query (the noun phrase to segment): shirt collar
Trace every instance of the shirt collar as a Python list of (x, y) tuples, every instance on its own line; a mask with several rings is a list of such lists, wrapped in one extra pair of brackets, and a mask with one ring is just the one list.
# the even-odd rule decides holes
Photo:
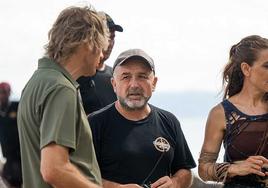
[(42, 57), (44, 58), (39, 59), (38, 64), (38, 69), (53, 69), (58, 71), (62, 73), (78, 90), (79, 86), (78, 82), (77, 82), (71, 77), (70, 73), (59, 64), (54, 61), (53, 60), (46, 57)]

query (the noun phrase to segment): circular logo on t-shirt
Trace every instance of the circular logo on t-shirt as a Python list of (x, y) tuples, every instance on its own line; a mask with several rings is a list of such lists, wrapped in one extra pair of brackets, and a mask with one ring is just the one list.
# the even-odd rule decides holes
[(157, 150), (161, 152), (165, 152), (169, 151), (170, 147), (170, 145), (168, 141), (164, 138), (163, 137), (159, 137), (157, 138), (153, 141), (153, 143), (154, 145)]

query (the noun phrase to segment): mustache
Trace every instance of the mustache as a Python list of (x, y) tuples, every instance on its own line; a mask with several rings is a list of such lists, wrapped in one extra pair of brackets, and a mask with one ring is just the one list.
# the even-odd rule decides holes
[(132, 88), (127, 91), (127, 96), (132, 95), (143, 95), (143, 90), (140, 88)]

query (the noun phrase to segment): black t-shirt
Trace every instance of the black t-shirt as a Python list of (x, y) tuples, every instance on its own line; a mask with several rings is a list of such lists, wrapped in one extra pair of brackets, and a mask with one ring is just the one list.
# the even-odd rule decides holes
[[(123, 117), (116, 109), (114, 103), (98, 111), (93, 113), (89, 116), (89, 120), (92, 131), (94, 144), (96, 153), (102, 176), (102, 178), (119, 183), (125, 184), (128, 183), (135, 183), (139, 184), (146, 183), (152, 183), (161, 177), (175, 173), (180, 169), (190, 169), (195, 167), (196, 165), (189, 149), (182, 131), (179, 122), (173, 114), (158, 108), (151, 105), (151, 113), (145, 119), (138, 121), (130, 121)], [(149, 177), (149, 174), (155, 166), (155, 169)], [(157, 166), (158, 159), (159, 161)]]
[(0, 109), (0, 141), (2, 149), (3, 156), (7, 158), (7, 160), (20, 160), (20, 152), (19, 139), (17, 125), (17, 114), (18, 102), (10, 102), (10, 103), (6, 109)]
[(92, 113), (92, 112), (100, 109), (106, 106), (107, 105), (112, 103), (117, 99), (112, 86), (111, 82), (112, 72), (112, 68), (106, 65), (104, 70), (102, 71), (97, 71), (96, 74), (92, 77), (81, 77), (76, 81), (79, 83), (80, 87), (80, 91), (83, 103), (83, 106), (85, 110), (86, 114)]

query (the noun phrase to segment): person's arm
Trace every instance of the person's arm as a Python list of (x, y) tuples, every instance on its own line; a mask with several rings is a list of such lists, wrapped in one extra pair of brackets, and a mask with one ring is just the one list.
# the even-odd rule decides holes
[(163, 187), (168, 188), (188, 188), (192, 183), (192, 175), (190, 170), (186, 169), (179, 169), (172, 177), (166, 176), (162, 177), (152, 184), (151, 183), (151, 188), (159, 188)]
[(102, 178), (103, 188), (140, 188), (142, 187), (136, 184), (121, 184), (107, 180), (103, 179)]
[(201, 152), (199, 159), (198, 171), (200, 176), (202, 180), (207, 181), (213, 181), (224, 182), (228, 178), (233, 177), (238, 175), (243, 176), (250, 174), (254, 174), (262, 176), (268, 175), (268, 173), (261, 172), (262, 166), (267, 164), (268, 160), (262, 156), (251, 156), (245, 160), (238, 163), (231, 164), (229, 163), (216, 163), (221, 144), (223, 139), (225, 128), (225, 118), (223, 106), (219, 104), (211, 110), (207, 121), (205, 133), (205, 137)]
[(83, 188), (101, 188), (100, 186), (90, 181), (69, 161), (69, 153), (68, 148), (53, 143), (44, 147), (41, 151), (41, 165), (40, 170), (43, 178), (45, 182), (46, 182), (55, 188), (64, 188), (68, 187)]
[(214, 171), (214, 165), (218, 157), (218, 153), (219, 153), (224, 134), (225, 128), (225, 119), (224, 110), (221, 104), (219, 104), (213, 108), (210, 112), (207, 120), (205, 132), (205, 136), (202, 148), (199, 159), (198, 172), (201, 179), (205, 181), (215, 181), (214, 174), (213, 169)]

